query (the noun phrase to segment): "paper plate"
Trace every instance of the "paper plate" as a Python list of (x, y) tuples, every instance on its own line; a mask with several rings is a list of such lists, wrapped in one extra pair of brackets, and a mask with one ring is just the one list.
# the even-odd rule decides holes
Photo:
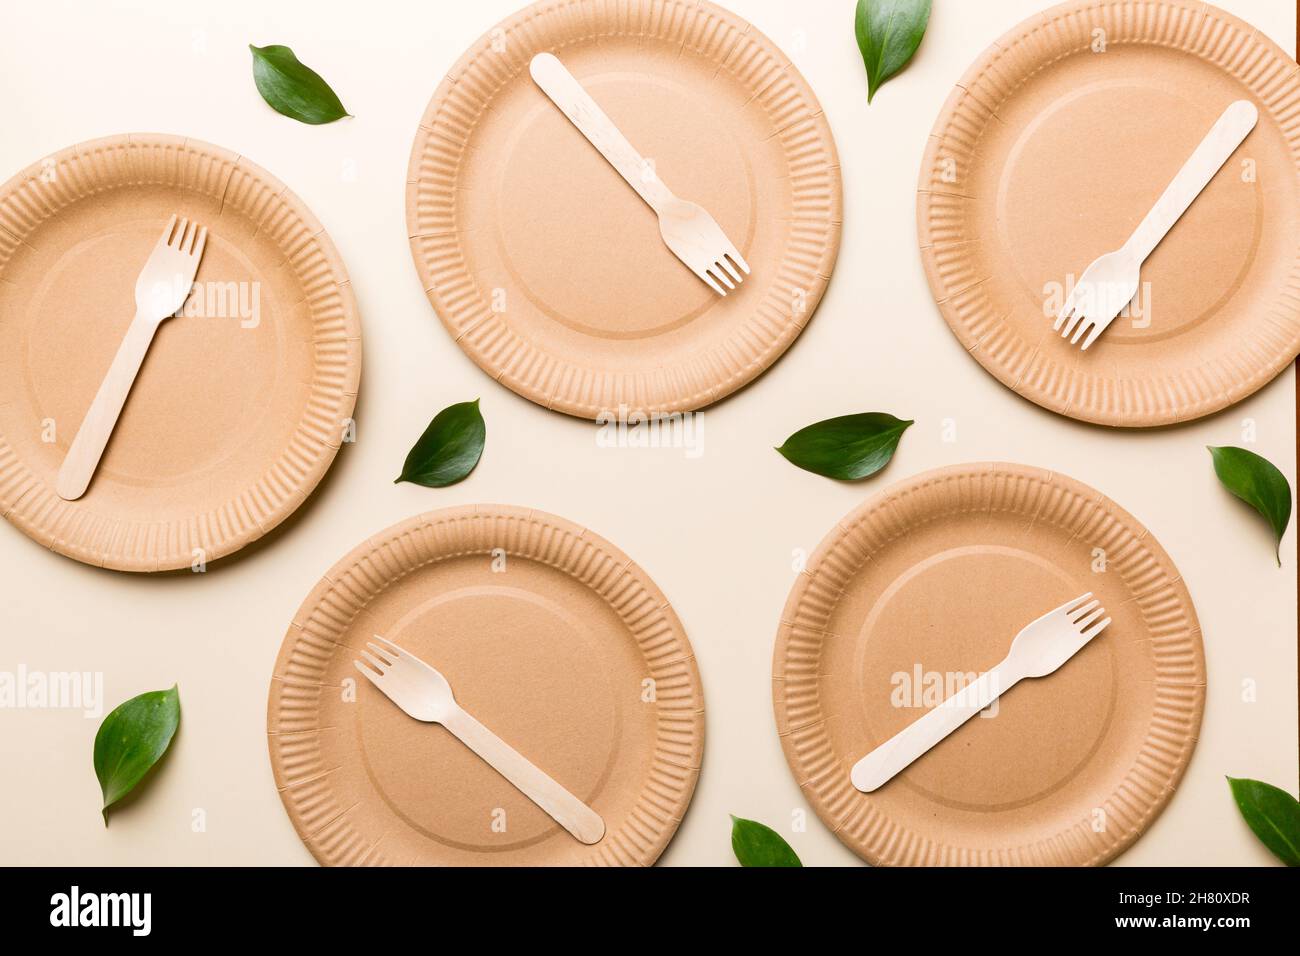
[[(734, 392), (770, 366), (796, 338), (820, 301), (838, 253), (841, 217), (840, 177), (834, 141), (816, 98), (791, 62), (752, 25), (704, 0), (544, 0), (507, 19), (477, 42), (451, 70), (426, 109), (412, 151), (407, 188), (407, 218), (415, 264), (433, 307), (457, 343), (494, 379), (543, 406), (590, 419), (621, 410), (647, 414), (694, 410)], [(656, 216), (534, 84), (527, 65), (542, 50), (557, 54), (675, 193), (708, 208), (754, 270), (738, 291), (719, 299), (662, 244)]]
[[(268, 706), (268, 736), (274, 775), (288, 814), (309, 849), (322, 864), (535, 865), (649, 865), (657, 859), (681, 821), (696, 784), (703, 744), (703, 695), (689, 640), (663, 595), (643, 571), (605, 540), (562, 519), (526, 509), (483, 505), (443, 510), (412, 519), (365, 542), (331, 570), (304, 603), (289, 630), (277, 661)], [(607, 833), (598, 844), (583, 846), (442, 727), (413, 720), (357, 673), (352, 662), (376, 633), (409, 650), (443, 673), (460, 705), (604, 817)]]
[[(195, 567), (231, 553), (276, 527), (306, 499), (335, 457), (354, 407), (360, 371), (360, 326), (344, 265), (321, 225), (285, 186), (243, 157), (195, 140), (152, 134), (131, 134), (71, 146), (24, 170), (0, 188), (0, 510), (35, 541), (82, 562), (128, 571), (153, 571)], [(54, 492), (55, 477), (135, 312), (136, 278), (171, 214), (194, 219), (210, 228), (207, 246), (185, 314), (162, 323), (88, 491), (79, 501), (66, 502)]]
[[(788, 762), (812, 807), (843, 842), (870, 863), (881, 865), (1084, 865), (1106, 863), (1135, 841), (1170, 799), (1195, 746), (1204, 703), (1205, 671), (1199, 626), (1190, 597), (1170, 559), (1138, 521), (1099, 493), (1071, 479), (1019, 465), (969, 464), (929, 472), (892, 487), (849, 515), (821, 544), (791, 592), (779, 630), (774, 661), (774, 696), (777, 724)], [(1020, 682), (998, 700), (993, 715), (974, 718), (871, 795), (858, 792), (849, 781), (852, 764), (1006, 656), (1014, 636), (1030, 621), (1089, 590), (1100, 599), (1114, 623), (1051, 676)]]
[[(1288, 366), (1300, 351), (1300, 176), (1300, 74), (1293, 59), (1255, 28), (1200, 0), (1080, 0), (1050, 9), (1013, 29), (980, 58), (955, 88), (931, 135), (921, 171), (918, 213), (920, 241), (928, 279), (943, 316), (970, 354), (1005, 385), (1047, 409), (1082, 420), (1114, 426), (1154, 426), (1196, 419), (1250, 396)], [(1094, 258), (1121, 247), (1226, 107), (1237, 99), (1251, 99), (1261, 111), (1256, 128), (1143, 266), (1138, 299), (1085, 354), (1051, 330), (1065, 294)]]

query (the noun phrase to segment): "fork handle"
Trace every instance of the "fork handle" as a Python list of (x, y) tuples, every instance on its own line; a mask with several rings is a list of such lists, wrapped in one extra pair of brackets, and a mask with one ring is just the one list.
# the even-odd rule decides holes
[(465, 711), (459, 707), (442, 722), (443, 726), (581, 842), (588, 845), (598, 843), (605, 833), (605, 822), (598, 814)]
[(147, 313), (137, 312), (81, 424), (57, 476), (56, 491), (61, 498), (72, 501), (80, 498), (85, 492), (98, 466), (109, 439), (157, 330), (157, 322)]
[(1145, 261), (1246, 138), (1258, 121), (1258, 110), (1250, 100), (1240, 100), (1231, 104), (1219, 118), (1126, 244), (1126, 248), (1137, 255), (1139, 262)]
[(541, 53), (532, 58), (529, 71), (539, 87), (652, 209), (658, 213), (674, 196), (659, 179), (652, 165), (643, 158), (559, 59), (550, 53)]
[(871, 792), (879, 788), (989, 705), (1020, 679), (1008, 661), (1003, 661), (862, 758), (851, 769), (851, 783), (860, 791)]

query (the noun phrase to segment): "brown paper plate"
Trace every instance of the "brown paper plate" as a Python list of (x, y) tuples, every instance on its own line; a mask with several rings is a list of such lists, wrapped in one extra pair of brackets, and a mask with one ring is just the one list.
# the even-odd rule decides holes
[[(391, 528), (358, 547), (329, 572), (298, 611), (277, 660), (268, 704), (268, 736), (274, 775), (288, 814), (306, 845), (321, 864), (538, 865), (649, 865), (659, 857), (683, 816), (696, 784), (703, 746), (703, 694), (690, 643), (662, 593), (633, 561), (600, 537), (555, 516), (519, 508), (483, 505), (435, 511)], [(411, 651), (445, 674), (458, 703), (599, 813), (607, 833), (597, 845), (584, 847), (440, 726), (416, 722), (358, 675), (353, 665), (357, 651), (377, 633)]]
[[(0, 510), (35, 541), (80, 561), (131, 572), (187, 568), (228, 555), (274, 528), (298, 507), (319, 482), (338, 451), (358, 390), (361, 344), (357, 311), (345, 269), (322, 226), (284, 185), (241, 156), (195, 140), (154, 134), (133, 134), (78, 144), (37, 163), (0, 186)], [(172, 213), (195, 219), (211, 230), (187, 313), (162, 323), (86, 496), (66, 502), (53, 490), (57, 471), (133, 317), (137, 276)]]
[[(789, 60), (751, 24), (704, 0), (546, 0), (519, 11), (480, 39), (450, 71), (425, 111), (411, 154), (406, 212), (415, 264), (433, 307), (457, 343), (493, 378), (540, 405), (589, 419), (627, 407), (635, 413), (668, 413), (699, 408), (738, 390), (775, 362), (806, 325), (823, 294), (838, 252), (841, 220), (840, 174), (832, 135), (814, 94)], [(534, 84), (527, 69), (533, 54), (554, 51), (676, 193), (708, 208), (754, 270), (739, 290), (720, 299), (673, 257), (661, 240), (655, 215)]]
[[(973, 65), (953, 91), (932, 132), (921, 171), (918, 212), (920, 242), (929, 282), (944, 317), (970, 354), (1005, 385), (1047, 409), (1082, 420), (1114, 426), (1154, 426), (1186, 421), (1215, 412), (1256, 392), (1300, 353), (1300, 237), (1295, 226), (1300, 200), (1300, 77), (1295, 61), (1263, 33), (1201, 0), (1080, 0), (1052, 8), (1008, 32)], [(1260, 107), (1257, 127), (1145, 264), (1133, 314), (1120, 316), (1087, 353), (1071, 346), (1051, 330), (1065, 292), (1095, 258), (1122, 245), (1225, 108), (1243, 97)]]
[[(774, 698), (778, 730), (793, 773), (816, 812), (849, 848), (876, 865), (1081, 865), (1106, 863), (1135, 841), (1168, 802), (1195, 747), (1204, 702), (1205, 672), (1199, 625), (1189, 594), (1166, 553), (1137, 520), (1094, 490), (1068, 478), (1014, 464), (971, 464), (936, 470), (899, 483), (857, 509), (824, 539), (790, 594), (782, 619), (774, 659)], [(1114, 622), (1052, 676), (1021, 682), (999, 700), (995, 716), (974, 718), (876, 792), (864, 795), (850, 784), (851, 766), (971, 678), (1002, 660), (1022, 626), (1087, 590), (1100, 597)]]

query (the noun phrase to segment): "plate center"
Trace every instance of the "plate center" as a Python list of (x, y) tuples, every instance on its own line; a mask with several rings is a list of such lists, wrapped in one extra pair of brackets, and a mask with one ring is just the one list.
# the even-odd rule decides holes
[[(1069, 290), (1095, 258), (1123, 246), (1232, 99), (1227, 90), (1201, 91), (1131, 74), (1093, 82), (1047, 102), (1012, 143), (999, 177), (997, 201), (999, 240), (1009, 250), (1023, 292), (1042, 310), (1048, 328)], [(1212, 319), (1241, 288), (1260, 247), (1264, 222), (1263, 199), (1249, 137), (1144, 263), (1138, 296), (1105, 333), (1111, 344), (1147, 342), (1173, 337)]]
[[(1016, 634), (1029, 622), (1081, 592), (1071, 577), (1046, 559), (1015, 547), (972, 545), (945, 550), (916, 565), (898, 578), (873, 606), (860, 632), (856, 667), (859, 707), (869, 738), (863, 753), (894, 735), (1005, 657)], [(1023, 681), (1008, 690), (986, 713), (970, 720), (885, 786), (914, 787), (939, 804), (975, 810), (1004, 809), (1030, 803), (1060, 788), (1080, 771), (1100, 743), (1112, 714), (1115, 693), (1114, 658), (1107, 641), (1116, 637), (1108, 631), (1048, 677)]]
[[(580, 799), (591, 805), (609, 776), (615, 758), (621, 722), (601, 645), (580, 619), (546, 595), (514, 587), (477, 585), (451, 589), (416, 606), (383, 636), (414, 653), (446, 676), (459, 705)], [(358, 731), (366, 765), (375, 786), (394, 811), (416, 829), (446, 845), (475, 850), (509, 850), (555, 836), (571, 839), (553, 820), (442, 727), (414, 720), (380, 694), (359, 694)]]
[[(207, 471), (248, 445), (271, 401), (279, 378), (291, 370), (284, 357), (274, 291), (258, 279), (259, 271), (236, 245), (211, 232), (197, 282), (182, 315), (166, 319), (158, 330), (107, 447), (99, 472), (131, 485), (181, 481)], [(15, 275), (40, 276), (16, 316), (25, 328), (25, 372), (28, 395), (39, 420), (54, 423), (60, 452), (65, 454), (134, 316), (136, 278), (158, 237), (158, 221), (134, 219), (126, 212), (129, 197), (119, 194), (102, 202), (122, 209), (123, 219), (106, 228), (91, 221), (83, 237), (51, 236), (39, 229), (30, 240), (35, 251), (14, 263)]]
[[(665, 247), (654, 212), (543, 94), (530, 83), (521, 91), (520, 120), (505, 148), (498, 189), (498, 237), (503, 263), (531, 303), (548, 318), (582, 334), (609, 339), (637, 339), (662, 334), (698, 318), (721, 301)], [(581, 82), (658, 175), (680, 197), (702, 204), (739, 245), (752, 235), (756, 208), (754, 175), (726, 109), (714, 109), (687, 83), (645, 70), (582, 71), (580, 56), (568, 64), (579, 73)]]

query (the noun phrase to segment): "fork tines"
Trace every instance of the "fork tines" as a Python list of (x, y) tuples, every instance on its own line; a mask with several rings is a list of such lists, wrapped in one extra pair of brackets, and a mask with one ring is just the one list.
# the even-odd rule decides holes
[(746, 261), (734, 247), (730, 247), (720, 258), (702, 270), (697, 269), (696, 274), (718, 294), (725, 297), (728, 290), (734, 290), (751, 271)]
[(159, 247), (166, 247), (196, 257), (201, 256), (205, 247), (207, 235), (207, 228), (185, 218), (173, 214), (165, 227), (158, 243)]
[(1059, 610), (1064, 612), (1073, 627), (1083, 636), (1090, 638), (1098, 633), (1112, 622), (1108, 616), (1104, 620), (1100, 620), (1106, 613), (1099, 600), (1092, 598), (1092, 593), (1088, 592), (1062, 606)]
[[(382, 642), (382, 646), (373, 641), (367, 642), (366, 647), (370, 650), (358, 650), (360, 655), (378, 676), (382, 676), (399, 660), (403, 653), (400, 648), (376, 634), (375, 639)], [(372, 675), (362, 665), (361, 660), (353, 661), (358, 669), (368, 676)]]

